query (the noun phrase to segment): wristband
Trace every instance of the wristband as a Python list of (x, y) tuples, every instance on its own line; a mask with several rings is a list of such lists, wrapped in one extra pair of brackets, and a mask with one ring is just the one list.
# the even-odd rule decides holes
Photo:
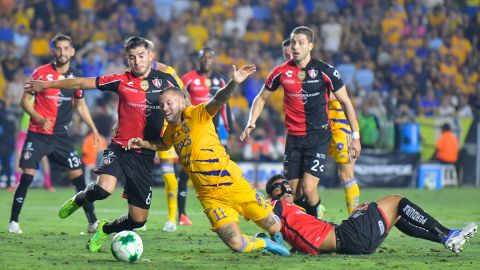
[(359, 131), (353, 131), (352, 134), (352, 138), (353, 140), (357, 140), (360, 139), (360, 135)]

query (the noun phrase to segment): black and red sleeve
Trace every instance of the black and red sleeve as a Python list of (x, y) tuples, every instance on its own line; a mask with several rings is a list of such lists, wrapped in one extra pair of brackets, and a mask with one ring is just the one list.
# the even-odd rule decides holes
[(322, 72), (322, 76), (325, 82), (326, 82), (328, 86), (330, 91), (335, 92), (337, 91), (344, 86), (344, 82), (341, 78), (340, 73), (331, 65), (327, 64), (323, 66)]
[(271, 71), (266, 80), (264, 86), (265, 84), (265, 88), (270, 91), (274, 91), (281, 85), (280, 80), (281, 70), (280, 66), (277, 66)]
[(96, 88), (103, 91), (107, 91), (118, 92), (118, 88), (121, 82), (124, 77), (124, 74), (111, 74), (109, 75), (104, 75), (96, 78)]

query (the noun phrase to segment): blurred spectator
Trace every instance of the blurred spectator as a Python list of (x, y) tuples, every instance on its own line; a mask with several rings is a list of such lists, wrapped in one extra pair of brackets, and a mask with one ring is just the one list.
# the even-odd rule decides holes
[(418, 108), (419, 115), (421, 115), (427, 117), (433, 117), (437, 112), (439, 105), (439, 103), (436, 97), (435, 98), (435, 93), (433, 89), (428, 89), (425, 95), (421, 97), (420, 102)]
[(336, 14), (332, 14), (328, 16), (328, 21), (322, 25), (320, 31), (324, 50), (330, 52), (337, 53), (339, 50), (342, 34), (342, 26), (338, 23)]
[(436, 143), (436, 147), (434, 155), (432, 159), (438, 161), (442, 163), (451, 164), (455, 164), (458, 159), (458, 151), (459, 149), (458, 140), (454, 133), (452, 132), (449, 123), (444, 123), (441, 128), (441, 134), (438, 138)]
[(379, 120), (370, 110), (370, 103), (367, 101), (362, 102), (360, 111), (358, 111), (358, 120), (360, 132), (360, 137), (362, 148), (369, 149), (375, 148), (379, 142), (380, 138), (380, 124)]

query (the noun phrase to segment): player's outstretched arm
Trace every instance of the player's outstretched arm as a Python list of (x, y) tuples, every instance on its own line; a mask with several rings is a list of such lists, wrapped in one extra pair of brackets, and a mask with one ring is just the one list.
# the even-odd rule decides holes
[(163, 143), (163, 141), (156, 141), (156, 142), (144, 140), (138, 137), (134, 138), (130, 138), (124, 150), (139, 149), (141, 148), (148, 149), (155, 151), (165, 151), (171, 148), (171, 146), (169, 146)]
[(214, 96), (206, 105), (206, 110), (210, 115), (214, 115), (230, 98), (233, 92), (236, 88), (238, 84), (242, 83), (247, 77), (256, 71), (256, 65), (246, 65), (237, 70), (235, 65), (233, 65), (232, 70), (233, 70), (232, 75), (232, 79), (228, 82), (226, 86), (219, 90)]
[(272, 94), (272, 92), (267, 90), (264, 84), (260, 92), (255, 98), (253, 102), (251, 110), (250, 109), (249, 119), (245, 128), (240, 137), (240, 141), (244, 141), (244, 139), (249, 137), (250, 134), (256, 126), (256, 121), (260, 115), (263, 110), (265, 104), (268, 99)]
[(73, 90), (84, 89), (82, 90), (91, 89), (96, 89), (96, 78), (91, 77), (89, 78), (78, 78), (50, 81), (30, 80), (25, 83), (25, 91), (30, 92), (34, 91), (35, 92), (42, 92), (46, 89), (51, 88), (59, 88), (65, 90)]

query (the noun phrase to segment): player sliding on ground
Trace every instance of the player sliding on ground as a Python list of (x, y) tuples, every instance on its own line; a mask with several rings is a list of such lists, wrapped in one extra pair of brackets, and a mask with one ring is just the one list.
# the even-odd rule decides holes
[(274, 208), (274, 213), (281, 219), (282, 225), (281, 231), (284, 238), (296, 251), (314, 255), (334, 252), (342, 254), (372, 254), (383, 242), (392, 226), (412, 237), (424, 239), (443, 244), (448, 249), (455, 253), (459, 253), (463, 249), (463, 245), (477, 232), (478, 226), (472, 222), (462, 229), (449, 229), (445, 227), (418, 206), (400, 195), (389, 195), (369, 204), (361, 204), (353, 211), (351, 216), (340, 224), (336, 225), (315, 218), (305, 213), (302, 208), (295, 205), (293, 201), (292, 191), (288, 182), (282, 175), (276, 175), (268, 180), (266, 187), (267, 192), (271, 199), (271, 203)]
[(279, 255), (289, 255), (289, 251), (284, 247), (268, 239), (251, 237), (241, 233), (239, 225), (239, 214), (255, 222), (258, 226), (267, 231), (276, 239), (281, 238), (280, 230), (281, 226), (272, 213), (272, 208), (242, 175), (241, 169), (229, 157), (220, 142), (213, 123), (212, 118), (228, 100), (237, 86), (256, 70), (255, 65), (248, 65), (239, 69), (233, 68), (233, 76), (226, 86), (218, 91), (210, 101), (202, 103), (196, 106), (188, 106), (186, 98), (178, 87), (170, 87), (160, 93), (160, 107), (168, 124), (163, 135), (163, 140), (158, 142), (142, 140), (141, 138), (133, 138), (129, 140), (128, 148), (145, 148), (153, 150), (161, 150), (168, 149), (173, 145), (185, 170), (189, 174), (205, 213), (210, 221), (213, 229), (229, 248), (237, 252), (250, 252), (256, 249), (264, 249)]

